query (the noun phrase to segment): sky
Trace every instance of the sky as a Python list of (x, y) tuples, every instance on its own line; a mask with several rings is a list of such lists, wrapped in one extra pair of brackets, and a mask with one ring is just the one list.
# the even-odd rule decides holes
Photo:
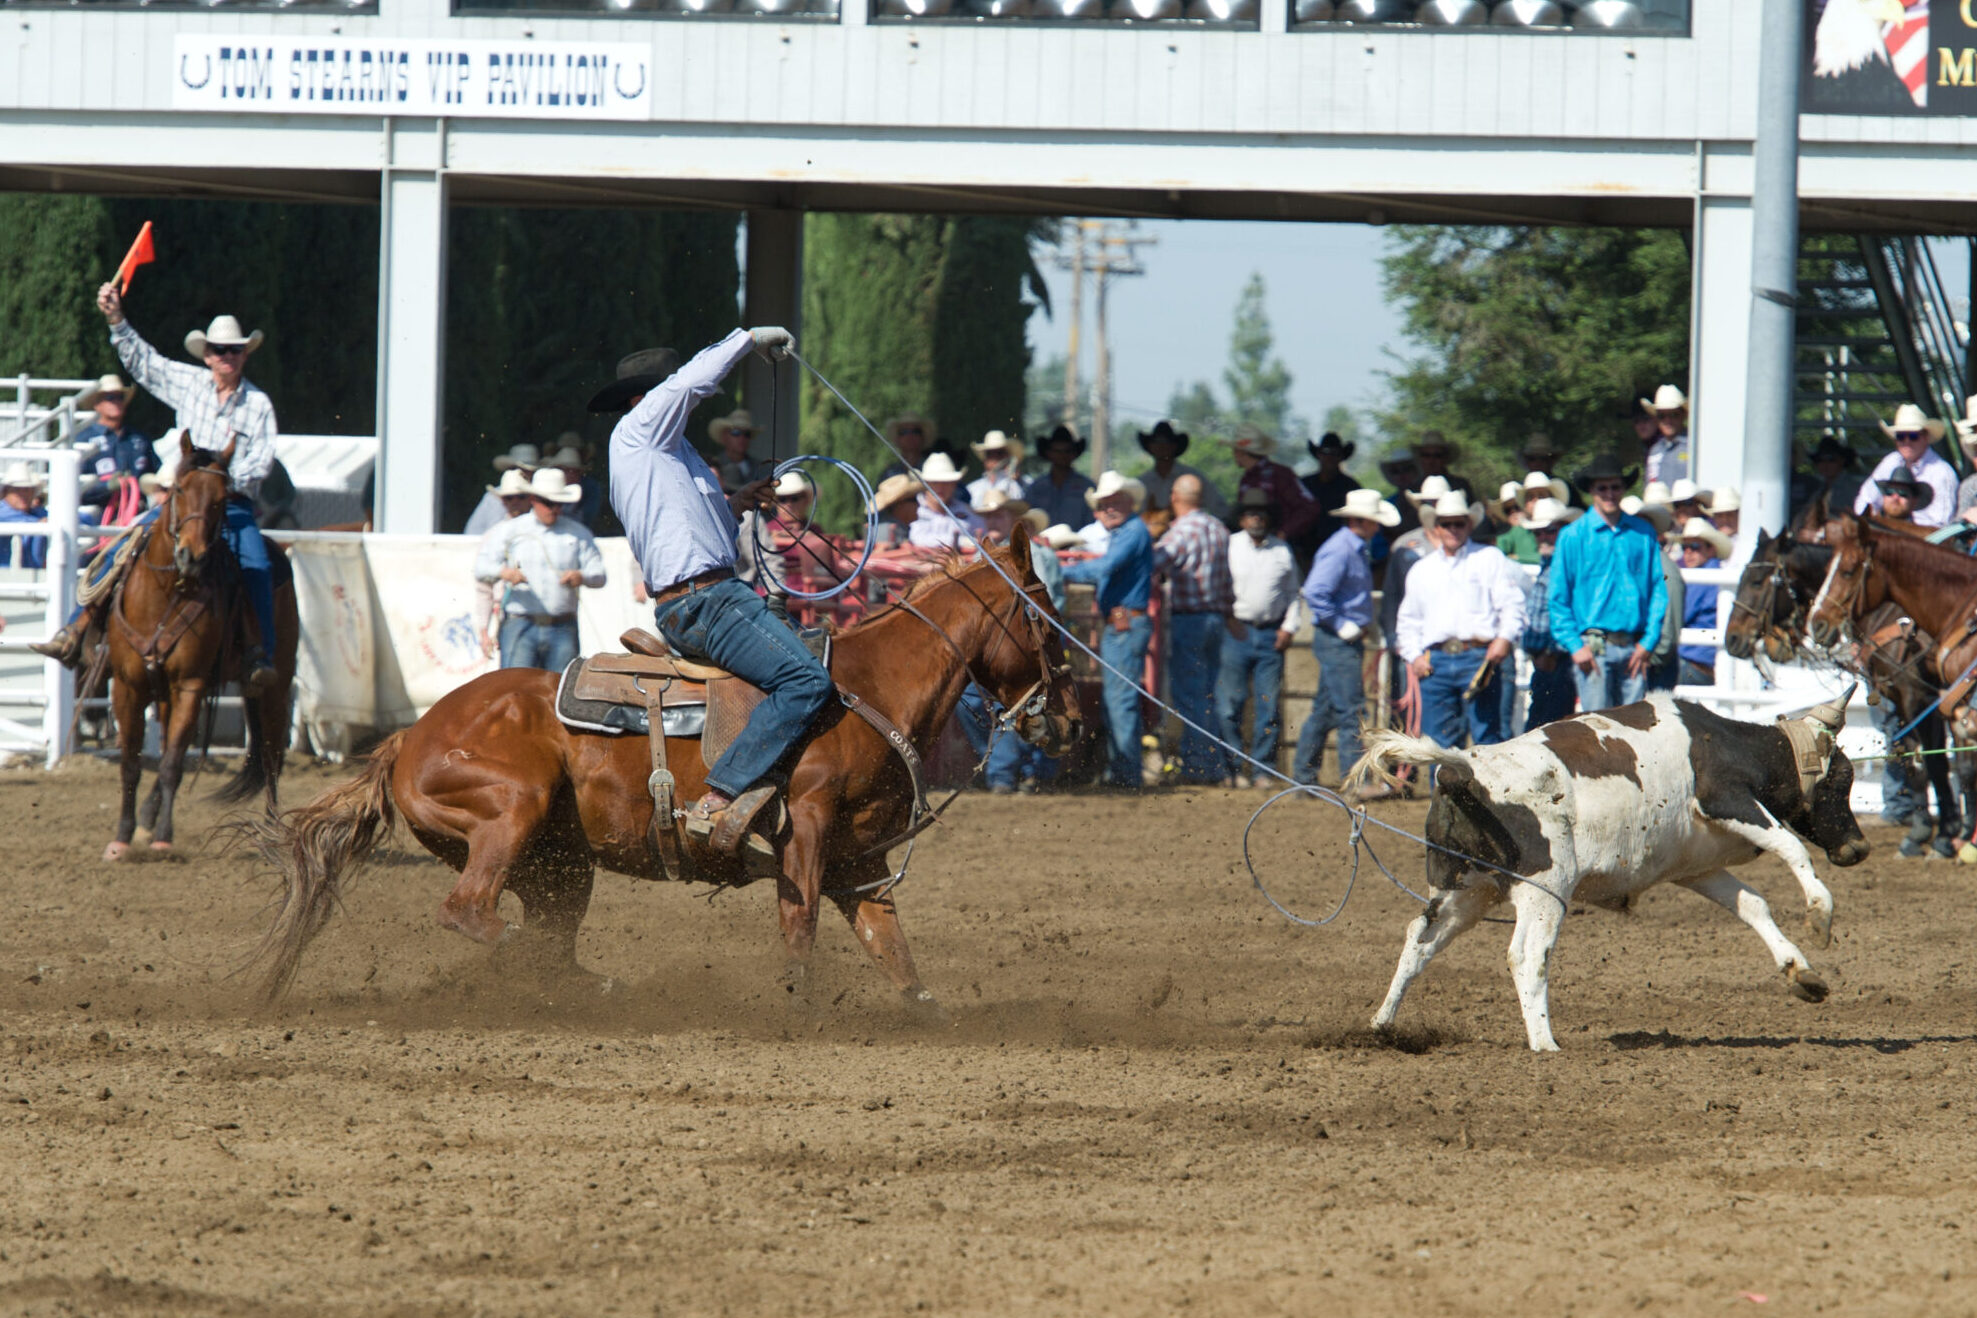
[[(1315, 425), (1333, 404), (1367, 408), (1383, 394), (1381, 371), (1394, 365), (1386, 350), (1408, 351), (1398, 316), (1381, 298), (1379, 259), (1383, 252), (1383, 230), (1366, 225), (1205, 221), (1140, 222), (1139, 232), (1158, 241), (1139, 250), (1146, 275), (1112, 280), (1109, 317), (1114, 377), (1114, 416), (1146, 425), (1161, 415), (1174, 388), (1202, 378), (1221, 394), (1235, 302), (1252, 272), (1263, 273), (1277, 352), (1291, 371), (1293, 407)], [(1067, 350), (1070, 273), (1045, 264), (1054, 316), (1033, 315), (1029, 329), (1037, 362)], [(1087, 286), (1082, 380), (1090, 381), (1095, 365), (1091, 347), (1093, 299)]]

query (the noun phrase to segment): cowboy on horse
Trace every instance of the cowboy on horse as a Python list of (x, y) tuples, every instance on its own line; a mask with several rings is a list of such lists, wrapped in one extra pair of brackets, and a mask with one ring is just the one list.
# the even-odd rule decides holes
[(620, 360), (617, 379), (589, 400), (591, 412), (624, 412), (610, 440), (611, 497), (653, 605), (659, 633), (679, 655), (723, 668), (767, 693), (751, 713), (743, 731), (706, 771), (706, 792), (685, 817), (686, 832), (722, 854), (732, 855), (743, 842), (770, 851), (769, 842), (753, 829), (756, 818), (776, 794), (778, 766), (830, 700), (835, 686), (829, 673), (790, 627), (773, 616), (763, 598), (735, 576), (740, 513), (752, 507), (773, 507), (772, 482), (765, 476), (726, 496), (716, 473), (684, 438), (689, 415), (752, 349), (777, 362), (794, 348), (794, 337), (784, 328), (737, 329), (684, 364), (668, 349), (646, 350)]
[[(111, 341), (135, 382), (175, 408), (178, 423), (193, 446), (216, 454), (231, 450), (223, 535), (237, 562), (258, 630), (248, 641), (242, 666), (245, 686), (257, 694), (280, 680), (267, 655), (276, 633), (271, 558), (254, 517), (254, 496), (275, 462), (276, 416), (267, 395), (244, 378), (245, 359), (264, 341), (261, 330), (245, 335), (233, 315), (217, 316), (205, 332), (194, 329), (184, 339), (188, 353), (204, 362), (205, 369), (168, 360), (141, 337), (125, 317), (115, 281), (101, 286), (96, 300), (110, 327)], [(100, 626), (115, 594), (106, 587), (57, 634), (31, 648), (72, 668), (79, 662), (87, 632)], [(120, 568), (129, 556), (103, 554), (98, 577)], [(149, 525), (160, 513), (156, 508), (138, 519), (134, 526)]]

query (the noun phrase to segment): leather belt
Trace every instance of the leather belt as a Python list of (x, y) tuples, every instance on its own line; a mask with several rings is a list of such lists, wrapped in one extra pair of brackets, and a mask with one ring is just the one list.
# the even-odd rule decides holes
[(1594, 628), (1585, 628), (1582, 635), (1599, 637), (1608, 643), (1623, 646), (1637, 645), (1640, 639), (1638, 634), (1618, 631), (1610, 631)]
[(574, 613), (556, 615), (517, 613), (509, 613), (507, 617), (523, 619), (534, 625), (540, 626), (566, 624), (575, 624), (578, 620), (578, 615)]
[(662, 590), (655, 591), (648, 588), (648, 595), (655, 607), (664, 605), (693, 591), (733, 577), (733, 569), (724, 567), (710, 570), (676, 583)]
[(1438, 651), (1451, 654), (1462, 653), (1472, 649), (1486, 649), (1492, 642), (1487, 639), (1458, 639), (1444, 640), (1431, 648)]

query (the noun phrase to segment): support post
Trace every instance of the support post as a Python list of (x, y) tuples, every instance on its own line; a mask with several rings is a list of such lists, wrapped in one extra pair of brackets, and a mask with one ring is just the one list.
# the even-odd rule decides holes
[(377, 414), (379, 448), (374, 526), (390, 534), (431, 534), (439, 529), (446, 292), (447, 196), (444, 120), (386, 120), (381, 192)]
[[(745, 324), (749, 327), (781, 325), (797, 336), (798, 351), (804, 351), (801, 328), (803, 248), (803, 212), (796, 210), (759, 209), (746, 212)], [(753, 352), (745, 359), (745, 400), (760, 429), (753, 445), (754, 456), (785, 459), (798, 453), (799, 423), (798, 393), (800, 369), (793, 360), (774, 365)]]
[(1798, 242), (1798, 142), (1804, 7), (1802, 0), (1763, 0), (1752, 209), (1752, 269), (1748, 366), (1749, 392), (1745, 413), (1742, 538), (1748, 542), (1760, 528), (1777, 534), (1787, 522), (1793, 422), (1797, 246)]
[[(76, 568), (78, 552), (80, 457), (71, 447), (47, 452), (47, 496), (48, 550), (44, 576), (48, 590), (46, 635), (51, 637), (65, 624), (76, 603)], [(44, 725), (47, 768), (55, 768), (68, 752), (67, 740), (75, 709), (75, 675), (54, 659), (44, 660)]]
[(1691, 411), (1691, 455), (1694, 481), (1705, 489), (1745, 484), (1745, 413), (1750, 395), (1745, 370), (1750, 351), (1752, 266), (1752, 207), (1747, 197), (1706, 196), (1698, 202), (1692, 278)]

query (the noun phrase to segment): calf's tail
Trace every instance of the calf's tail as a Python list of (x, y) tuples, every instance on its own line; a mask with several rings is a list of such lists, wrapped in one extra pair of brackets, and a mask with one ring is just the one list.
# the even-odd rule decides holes
[(1365, 753), (1347, 774), (1343, 784), (1347, 789), (1364, 787), (1376, 783), (1398, 787), (1398, 780), (1393, 771), (1395, 766), (1407, 764), (1457, 768), (1466, 774), (1472, 769), (1469, 754), (1463, 750), (1445, 748), (1424, 737), (1415, 737), (1393, 729), (1372, 729), (1364, 734)]

